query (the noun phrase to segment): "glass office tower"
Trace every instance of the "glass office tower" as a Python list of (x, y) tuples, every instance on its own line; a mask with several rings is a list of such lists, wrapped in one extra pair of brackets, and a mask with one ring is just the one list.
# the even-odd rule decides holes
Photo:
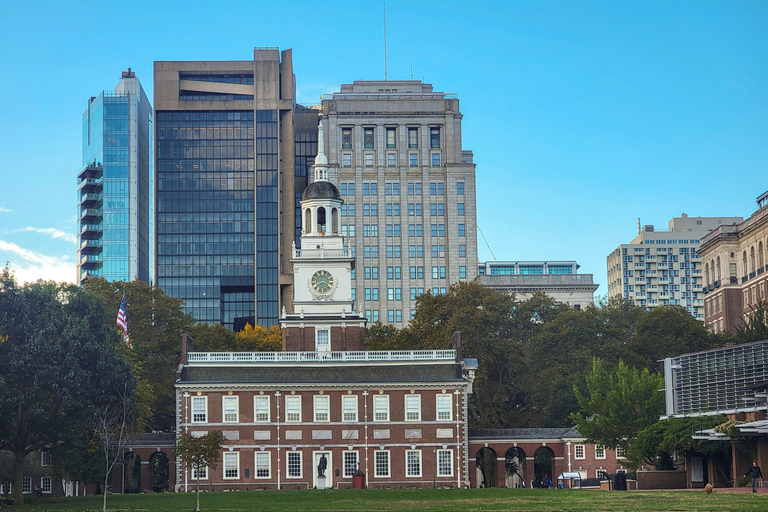
[(82, 117), (82, 167), (78, 175), (78, 221), (79, 225), (78, 274), (80, 284), (91, 277), (130, 281), (137, 279), (150, 282), (153, 276), (153, 218), (154, 198), (153, 157), (153, 114), (152, 107), (138, 79), (129, 67), (114, 90), (107, 90), (88, 100), (88, 105)]
[(306, 171), (296, 181), (297, 167), (305, 169), (307, 148), (296, 139), (317, 141), (317, 111), (297, 106), (290, 49), (280, 52), (277, 48), (256, 48), (253, 61), (155, 61), (154, 100), (157, 118), (157, 284), (168, 294), (183, 300), (187, 311), (199, 322), (219, 323), (233, 330), (241, 330), (245, 324), (268, 326), (277, 324), (282, 305), (290, 306), (292, 298), (291, 246), (296, 237), (295, 198), (306, 185)]

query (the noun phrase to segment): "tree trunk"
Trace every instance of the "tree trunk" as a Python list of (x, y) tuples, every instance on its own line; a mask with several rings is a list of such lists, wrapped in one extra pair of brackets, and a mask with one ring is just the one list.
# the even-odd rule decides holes
[(14, 505), (20, 506), (24, 504), (22, 484), (24, 459), (26, 454), (23, 449), (16, 449), (14, 452), (14, 476), (13, 495)]
[(196, 511), (194, 512), (200, 512), (200, 477), (199, 468), (198, 470), (198, 475), (196, 487)]
[(107, 471), (107, 475), (105, 478), (103, 492), (103, 512), (106, 512), (107, 502), (107, 488), (108, 482), (110, 475), (110, 471)]

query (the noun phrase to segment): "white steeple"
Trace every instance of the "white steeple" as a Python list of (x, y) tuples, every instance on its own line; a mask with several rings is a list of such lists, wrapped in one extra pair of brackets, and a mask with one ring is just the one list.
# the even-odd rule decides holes
[(314, 170), (315, 172), (314, 181), (328, 181), (328, 168), (329, 170), (328, 160), (324, 152), (324, 131), (322, 115), (320, 115), (320, 120), (318, 130), (318, 152), (314, 162)]

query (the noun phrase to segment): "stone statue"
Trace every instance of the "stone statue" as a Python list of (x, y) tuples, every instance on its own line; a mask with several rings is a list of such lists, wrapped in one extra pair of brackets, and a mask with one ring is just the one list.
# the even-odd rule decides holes
[(322, 454), (317, 467), (318, 473), (318, 478), (325, 478), (325, 471), (327, 467), (327, 460), (325, 454)]

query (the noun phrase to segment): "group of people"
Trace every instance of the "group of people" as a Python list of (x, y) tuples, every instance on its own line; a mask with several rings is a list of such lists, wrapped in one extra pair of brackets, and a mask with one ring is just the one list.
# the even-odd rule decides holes
[[(548, 475), (544, 475), (544, 478), (541, 480), (534, 478), (531, 480), (530, 487), (533, 488), (540, 488), (553, 489), (553, 482)], [(563, 482), (559, 481), (557, 485), (557, 489), (563, 489)], [(525, 482), (523, 482), (523, 486), (525, 489)]]

